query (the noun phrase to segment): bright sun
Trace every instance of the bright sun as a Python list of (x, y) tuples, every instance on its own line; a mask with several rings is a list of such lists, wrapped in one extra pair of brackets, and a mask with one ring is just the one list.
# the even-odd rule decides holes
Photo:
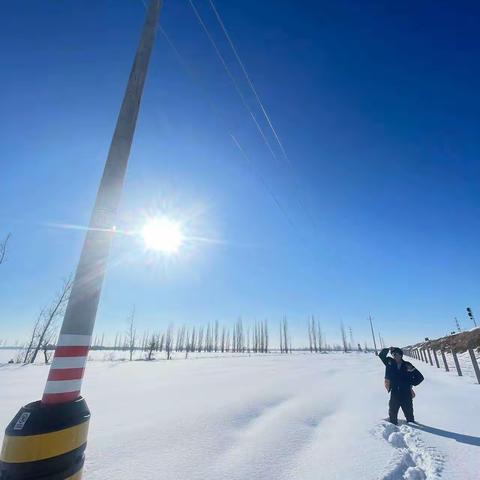
[(165, 217), (161, 217), (149, 220), (142, 230), (142, 235), (147, 249), (154, 250), (167, 254), (172, 254), (177, 252), (184, 242), (184, 236), (180, 224), (173, 221)]

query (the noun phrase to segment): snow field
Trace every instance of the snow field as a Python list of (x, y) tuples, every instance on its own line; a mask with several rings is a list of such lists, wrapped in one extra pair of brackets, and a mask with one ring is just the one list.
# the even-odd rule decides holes
[[(415, 413), (420, 425), (393, 426), (383, 421), (387, 414), (388, 398), (383, 386), (384, 368), (379, 359), (369, 354), (312, 354), (205, 357), (148, 362), (88, 362), (84, 393), (92, 413), (85, 476), (85, 480), (187, 478), (191, 480), (211, 478), (241, 480), (292, 479), (395, 480), (478, 480), (480, 468), (480, 386), (467, 380), (415, 361), (426, 377), (425, 383), (416, 388)], [(22, 404), (39, 398), (49, 369), (40, 365), (4, 365), (0, 370), (0, 426), (6, 425)]]

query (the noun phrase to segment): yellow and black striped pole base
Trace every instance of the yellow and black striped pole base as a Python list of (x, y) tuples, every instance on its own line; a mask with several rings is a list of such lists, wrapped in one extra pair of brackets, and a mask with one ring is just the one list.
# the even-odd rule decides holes
[(89, 410), (84, 399), (80, 396), (77, 400), (66, 403), (50, 405), (43, 404), (39, 401), (31, 403), (22, 408), (6, 428), (0, 459), (0, 480), (79, 480), (82, 475), (90, 414)]

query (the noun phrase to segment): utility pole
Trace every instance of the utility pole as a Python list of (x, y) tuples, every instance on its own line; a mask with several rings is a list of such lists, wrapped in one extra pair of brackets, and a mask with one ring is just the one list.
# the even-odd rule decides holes
[(372, 319), (370, 315), (369, 318), (369, 319), (371, 330), (374, 346), (376, 356), (377, 355), (378, 355), (377, 347), (376, 342), (373, 326)]
[(85, 401), (80, 395), (82, 381), (112, 240), (115, 234), (117, 214), (147, 71), (152, 50), (163, 0), (150, 0), (145, 22), (116, 125), (75, 276), (42, 400), (28, 404), (20, 410), (6, 429), (0, 464), (0, 478), (9, 480), (54, 478), (59, 479), (80, 479), (82, 474), (90, 414)]
[(459, 332), (461, 332), (461, 328), (458, 320), (457, 317), (454, 317), (458, 333)]

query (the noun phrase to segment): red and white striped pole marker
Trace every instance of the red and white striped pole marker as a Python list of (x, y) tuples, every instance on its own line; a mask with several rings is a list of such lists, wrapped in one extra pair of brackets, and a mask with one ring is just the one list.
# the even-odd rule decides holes
[(81, 386), (91, 340), (91, 335), (67, 334), (60, 334), (57, 343), (54, 356), (46, 384), (42, 399), (42, 403), (47, 404), (55, 404), (68, 402), (76, 400), (80, 395)]
[(84, 399), (80, 395), (83, 377), (112, 239), (115, 233), (116, 218), (147, 71), (163, 0), (150, 0), (145, 23), (128, 82), (90, 222), (77, 268), (51, 367), (41, 401), (31, 403), (22, 408), (7, 427), (0, 458), (0, 480), (43, 480), (49, 478), (79, 480), (82, 474), (90, 414)]

